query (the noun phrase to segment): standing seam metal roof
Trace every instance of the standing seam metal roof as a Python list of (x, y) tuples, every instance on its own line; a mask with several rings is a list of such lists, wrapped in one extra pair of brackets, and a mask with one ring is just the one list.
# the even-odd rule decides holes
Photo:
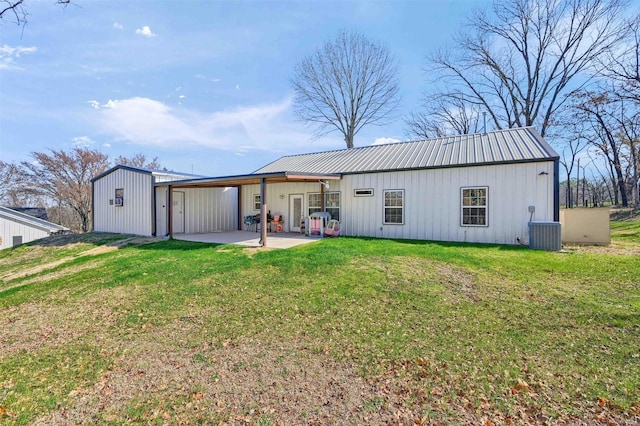
[(290, 171), (321, 174), (338, 173), (345, 174), (410, 169), (454, 167), (460, 166), (550, 160), (560, 157), (532, 127), (525, 127), (495, 131), (479, 134), (462, 135), (418, 141), (379, 145), (282, 157), (254, 172), (255, 173), (285, 172)]

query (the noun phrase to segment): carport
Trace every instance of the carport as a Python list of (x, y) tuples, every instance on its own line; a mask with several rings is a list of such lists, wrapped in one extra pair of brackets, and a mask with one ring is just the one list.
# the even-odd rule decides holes
[[(238, 192), (238, 219), (238, 231), (242, 230), (242, 187), (246, 185), (260, 185), (261, 206), (260, 211), (260, 222), (266, 225), (268, 211), (267, 186), (280, 183), (317, 182), (320, 189), (321, 196), (324, 197), (325, 183), (331, 180), (341, 180), (341, 174), (322, 174), (287, 172), (274, 172), (268, 173), (206, 178), (187, 179), (160, 183), (156, 186), (166, 186), (168, 190), (168, 231), (169, 237), (173, 238), (173, 190), (183, 188), (219, 188), (236, 187)], [(259, 244), (267, 248), (267, 226), (261, 226)]]

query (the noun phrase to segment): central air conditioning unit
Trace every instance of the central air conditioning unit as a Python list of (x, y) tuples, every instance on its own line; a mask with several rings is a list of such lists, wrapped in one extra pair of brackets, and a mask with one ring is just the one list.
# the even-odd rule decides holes
[(552, 251), (558, 251), (562, 249), (562, 245), (561, 224), (558, 222), (529, 222), (529, 246), (531, 249)]

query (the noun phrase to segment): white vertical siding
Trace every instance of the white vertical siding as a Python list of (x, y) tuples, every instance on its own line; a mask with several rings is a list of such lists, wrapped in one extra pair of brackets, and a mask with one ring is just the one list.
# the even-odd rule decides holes
[(185, 233), (202, 233), (237, 230), (237, 188), (182, 188), (176, 191), (185, 192), (185, 204), (184, 208), (185, 222)]
[[(528, 240), (529, 206), (535, 206), (534, 221), (553, 221), (553, 161), (545, 162), (452, 168), (350, 175), (344, 176), (341, 182), (342, 200), (342, 230), (345, 235), (411, 239), (511, 244), (515, 244), (517, 236), (525, 244)], [(461, 210), (460, 187), (488, 186), (488, 227), (461, 226)], [(404, 225), (383, 225), (384, 189), (404, 189)], [(374, 188), (374, 197), (354, 197), (354, 189)]]
[[(125, 169), (118, 169), (94, 182), (94, 230), (101, 232), (127, 233), (150, 236), (153, 232), (152, 219), (153, 190), (151, 174), (137, 172)], [(116, 188), (124, 188), (124, 202), (122, 208), (111, 204), (109, 200), (114, 200)]]
[(22, 243), (26, 243), (32, 241), (42, 238), (48, 237), (50, 235), (49, 231), (6, 218), (0, 216), (0, 239), (2, 240), (0, 244), (0, 250), (14, 246), (13, 245), (13, 236), (22, 236)]

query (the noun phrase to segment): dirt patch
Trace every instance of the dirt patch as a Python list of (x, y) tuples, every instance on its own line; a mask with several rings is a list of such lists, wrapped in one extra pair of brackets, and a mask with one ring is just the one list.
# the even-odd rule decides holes
[(137, 291), (129, 287), (124, 287), (100, 291), (77, 302), (68, 300), (66, 295), (59, 293), (52, 296), (65, 302), (57, 303), (51, 300), (39, 302), (25, 303), (18, 306), (11, 306), (1, 311), (0, 320), (0, 330), (3, 330), (0, 342), (0, 362), (17, 351), (34, 352), (46, 347), (64, 345), (84, 334), (100, 331), (105, 327), (113, 326), (119, 315), (115, 308), (121, 310), (127, 306), (129, 300), (133, 300)]
[(624, 255), (636, 256), (640, 254), (640, 246), (636, 244), (624, 244), (612, 242), (611, 244), (607, 245), (563, 245), (563, 251), (572, 252), (591, 254)]
[(410, 424), (414, 414), (402, 406), (400, 398), (386, 387), (358, 376), (350, 365), (333, 360), (323, 353), (308, 350), (303, 342), (269, 342), (247, 339), (202, 344), (188, 349), (179, 349), (191, 333), (198, 333), (198, 326), (178, 321), (170, 326), (151, 333), (127, 347), (123, 339), (110, 343), (120, 347), (121, 355), (112, 370), (107, 372), (91, 388), (73, 390), (71, 404), (35, 422), (41, 424), (75, 424), (106, 421), (118, 423), (131, 421), (130, 413), (138, 403), (155, 408), (138, 415), (134, 422), (152, 423), (162, 421), (174, 424), (222, 423), (233, 424)]
[(475, 302), (480, 300), (475, 283), (475, 277), (467, 271), (460, 268), (457, 268), (450, 264), (444, 263), (441, 263), (433, 265), (438, 273), (438, 281), (446, 288), (449, 295), (453, 300), (469, 300)]

